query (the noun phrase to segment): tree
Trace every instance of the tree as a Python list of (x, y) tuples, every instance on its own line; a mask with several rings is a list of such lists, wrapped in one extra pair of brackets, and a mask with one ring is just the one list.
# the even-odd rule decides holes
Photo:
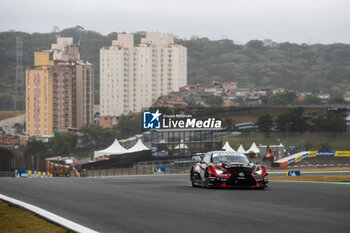
[(328, 110), (325, 114), (319, 115), (314, 122), (316, 131), (331, 132), (345, 132), (346, 130), (346, 123), (344, 117), (344, 113), (340, 110)]
[(308, 104), (319, 104), (321, 103), (321, 99), (315, 96), (311, 95), (307, 95), (304, 100), (303, 103)]
[(114, 127), (113, 128), (113, 129), (118, 131), (121, 137), (126, 138), (142, 132), (142, 123), (141, 114), (136, 114), (134, 115), (123, 115), (119, 117), (117, 125)]
[(203, 106), (201, 104), (196, 102), (193, 98), (187, 98), (188, 99), (185, 99), (186, 104), (187, 102), (187, 108), (199, 108)]
[(279, 115), (276, 121), (278, 129), (283, 132), (301, 132), (305, 131), (307, 127), (306, 122), (304, 115), (304, 110), (302, 107), (298, 107), (291, 110), (287, 113)]
[[(349, 75), (350, 71), (350, 45), (341, 43), (326, 45), (317, 44), (313, 45), (286, 43), (275, 43), (265, 46), (260, 40), (253, 40), (243, 45), (239, 45), (230, 40), (211, 40), (197, 37), (190, 39), (175, 39), (175, 42), (186, 47), (188, 51), (188, 83), (207, 85), (214, 80), (219, 80), (227, 82), (236, 81), (243, 87), (269, 87), (273, 88), (280, 87), (300, 91), (324, 90), (334, 96), (340, 96), (350, 85)], [(73, 37), (76, 44), (80, 38), (82, 38), (79, 49), (82, 59), (94, 63), (95, 83), (95, 104), (99, 102), (99, 50), (104, 46), (110, 46), (112, 40), (116, 38), (118, 32), (112, 32), (107, 35), (103, 35), (97, 32), (86, 30), (82, 31), (79, 26), (48, 33), (29, 33), (10, 31), (0, 33), (0, 109), (11, 109), (15, 81), (14, 73), (16, 62), (16, 44), (14, 43), (16, 36), (21, 36), (24, 42), (23, 53), (23, 66), (33, 66), (33, 52), (49, 49), (51, 44), (55, 42), (58, 34), (64, 37)], [(269, 103), (281, 105), (294, 103), (285, 101), (281, 96), (277, 96)], [(144, 37), (144, 32), (139, 32), (134, 35), (135, 43), (140, 43), (140, 37)]]
[(269, 114), (265, 114), (267, 115), (263, 115), (259, 117), (257, 121), (258, 129), (259, 131), (264, 132), (271, 132), (271, 129), (273, 125), (273, 119), (271, 115)]
[(44, 156), (46, 153), (48, 148), (46, 143), (36, 140), (28, 140), (25, 149), (25, 154), (28, 155), (34, 156), (34, 163), (32, 162), (33, 160), (30, 160), (30, 169), (39, 169), (40, 165), (40, 161), (42, 161), (40, 158)]
[(251, 49), (258, 50), (262, 50), (264, 46), (263, 47), (263, 42), (258, 40), (250, 40), (245, 46)]
[(208, 96), (206, 100), (206, 103), (211, 107), (221, 107), (223, 105), (223, 101), (222, 97), (218, 96), (211, 95), (213, 96)]
[(328, 102), (328, 103), (333, 104), (342, 104), (346, 103), (346, 102), (343, 97), (339, 96), (337, 96), (330, 98), (330, 100)]
[(91, 143), (95, 143), (98, 146), (103, 146), (109, 144), (111, 144), (114, 140), (114, 139), (119, 137), (120, 135), (118, 134), (120, 133), (115, 130), (108, 128), (103, 128), (100, 126), (95, 125), (91, 125), (91, 126), (81, 128), (80, 131), (82, 133), (86, 134), (90, 140)]
[(65, 135), (55, 134), (54, 138), (50, 141), (50, 146), (54, 153), (58, 154), (67, 155), (73, 151), (77, 144), (78, 136), (72, 133), (69, 133)]
[(223, 126), (226, 127), (227, 131), (230, 132), (231, 132), (234, 126), (234, 120), (233, 122), (232, 118), (225, 118), (224, 123), (223, 121)]
[(29, 140), (26, 145), (25, 149), (25, 153), (28, 154), (36, 156), (40, 156), (44, 155), (47, 151), (47, 147), (46, 143), (42, 142), (43, 141), (33, 140)]
[(277, 106), (284, 105), (290, 105), (296, 102), (297, 98), (296, 92), (285, 92), (281, 93), (277, 93), (270, 96), (269, 97), (267, 101), (268, 104), (271, 105), (279, 105)]

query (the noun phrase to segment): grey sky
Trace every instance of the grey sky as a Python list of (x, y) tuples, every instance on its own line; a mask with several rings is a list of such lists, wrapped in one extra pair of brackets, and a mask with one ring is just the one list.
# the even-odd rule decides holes
[(0, 31), (16, 30), (30, 32), (51, 32), (54, 24), (62, 29), (79, 25), (89, 30), (97, 31), (103, 34), (107, 34), (114, 31), (119, 32), (153, 31), (170, 32), (182, 38), (189, 38), (193, 35), (215, 39), (229, 38), (237, 42), (244, 43), (252, 39), (271, 39), (277, 42), (289, 41), (299, 43), (322, 43), (327, 44), (337, 42), (350, 43), (350, 0), (344, 0), (200, 0), (91, 0), (0, 0)]

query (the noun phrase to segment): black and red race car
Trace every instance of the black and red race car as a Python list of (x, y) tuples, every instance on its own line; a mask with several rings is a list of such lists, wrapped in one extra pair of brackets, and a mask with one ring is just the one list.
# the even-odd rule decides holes
[(268, 174), (265, 167), (261, 165), (253, 163), (244, 155), (236, 152), (216, 151), (206, 152), (199, 163), (192, 166), (190, 177), (192, 186), (200, 186), (209, 188), (214, 187), (250, 187), (259, 189), (263, 189), (267, 187), (268, 180), (267, 177)]

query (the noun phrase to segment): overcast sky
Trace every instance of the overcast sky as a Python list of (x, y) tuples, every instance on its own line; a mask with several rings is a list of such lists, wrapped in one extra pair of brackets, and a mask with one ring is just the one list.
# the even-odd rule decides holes
[(170, 32), (181, 38), (189, 38), (194, 35), (216, 39), (230, 39), (240, 43), (245, 43), (252, 39), (262, 40), (267, 38), (277, 42), (314, 43), (320, 43), (327, 44), (337, 42), (350, 43), (350, 0), (344, 0), (122, 0), (0, 0), (0, 31), (12, 30), (30, 32), (51, 32), (54, 25), (62, 29), (79, 25), (88, 30), (93, 30), (105, 34), (112, 32), (124, 32), (149, 31)]

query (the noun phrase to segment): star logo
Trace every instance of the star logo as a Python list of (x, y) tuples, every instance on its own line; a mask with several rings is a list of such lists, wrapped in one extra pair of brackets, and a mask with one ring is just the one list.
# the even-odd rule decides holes
[(143, 129), (160, 129), (161, 127), (161, 117), (162, 113), (159, 112), (159, 110), (155, 111), (157, 112), (144, 112), (143, 115)]
[(157, 112), (151, 114), (153, 117), (151, 121), (152, 122), (157, 119), (158, 122), (159, 120), (159, 116), (163, 115), (160, 113), (159, 114), (159, 110), (155, 111)]

